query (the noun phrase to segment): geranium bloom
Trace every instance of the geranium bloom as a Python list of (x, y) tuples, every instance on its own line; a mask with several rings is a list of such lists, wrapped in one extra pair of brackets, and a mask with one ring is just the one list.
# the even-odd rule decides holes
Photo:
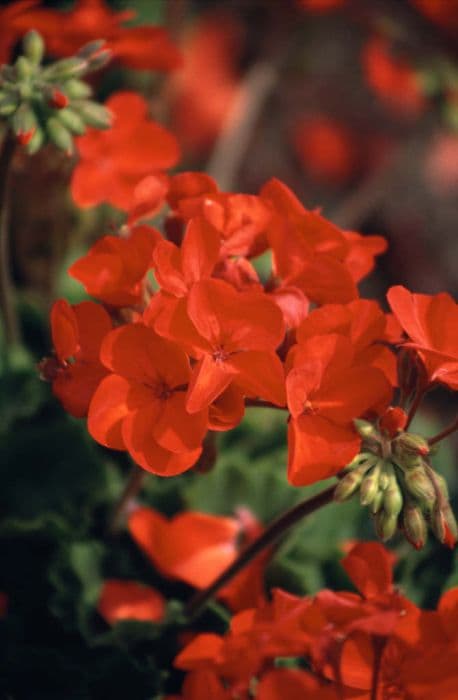
[(69, 274), (83, 284), (88, 294), (97, 298), (110, 305), (119, 306), (130, 306), (139, 304), (143, 301), (145, 276), (152, 265), (152, 256), (157, 243), (163, 239), (158, 230), (148, 226), (134, 227), (126, 236), (105, 235), (93, 245), (85, 256), (77, 260), (69, 269)]
[[(192, 511), (182, 512), (169, 519), (152, 508), (137, 508), (128, 519), (128, 527), (130, 534), (154, 565), (164, 576), (183, 581), (199, 589), (204, 588), (212, 583), (222, 571), (234, 561), (241, 546), (248, 543), (262, 531), (262, 527), (251, 514), (244, 514), (242, 518), (225, 517)], [(271, 554), (268, 550), (265, 556), (259, 558), (246, 568), (221, 590), (219, 596), (233, 610), (238, 610), (258, 604), (263, 598), (263, 575), (267, 558)]]
[(268, 226), (267, 235), (273, 253), (274, 273), (281, 278), (285, 285), (298, 287), (310, 299), (320, 304), (327, 303), (344, 303), (350, 301), (358, 296), (355, 283), (344, 262), (349, 252), (349, 245), (340, 229), (316, 212), (306, 210), (292, 192), (280, 181), (273, 179), (261, 189), (261, 198), (271, 206), (272, 216)]
[(104, 582), (100, 595), (97, 608), (98, 612), (108, 624), (112, 625), (121, 620), (137, 620), (151, 622), (157, 622), (163, 619), (165, 611), (165, 600), (159, 592), (152, 588), (133, 581), (111, 579)]
[(174, 343), (157, 336), (153, 330), (140, 324), (131, 324), (117, 329), (108, 335), (101, 348), (100, 357), (105, 366), (112, 372), (100, 385), (91, 402), (88, 418), (88, 429), (92, 436), (103, 445), (116, 449), (127, 450), (138, 464), (147, 470), (162, 475), (173, 475), (183, 472), (195, 463), (201, 452), (201, 443), (207, 429), (208, 419), (207, 406), (191, 415), (185, 409), (186, 391), (191, 371), (188, 358), (182, 349)]
[(87, 413), (90, 401), (99, 383), (108, 372), (99, 359), (100, 346), (104, 338), (112, 328), (112, 322), (106, 311), (94, 302), (88, 301), (72, 306), (64, 299), (54, 302), (51, 312), (51, 330), (57, 361), (45, 360), (41, 366), (45, 378), (51, 380), (53, 392), (68, 412), (75, 417), (84, 417)]
[(457, 0), (411, 0), (412, 4), (429, 19), (434, 22), (447, 31), (452, 33), (458, 31), (458, 4)]
[(386, 338), (387, 320), (386, 316), (375, 301), (357, 299), (345, 305), (329, 304), (314, 310), (303, 320), (296, 330), (296, 338), (299, 343), (316, 335), (322, 335), (330, 333), (336, 333), (347, 336), (351, 340), (355, 353), (355, 361), (376, 367), (382, 370), (391, 384), (396, 385), (397, 381), (397, 370), (396, 355), (382, 343)]
[(205, 152), (213, 143), (227, 117), (228, 113), (239, 93), (240, 83), (237, 66), (243, 28), (230, 13), (216, 13), (199, 19), (183, 41), (184, 67), (173, 76), (171, 84), (172, 120), (174, 128), (185, 150), (195, 153)]
[(281, 343), (284, 333), (282, 314), (276, 305), (267, 296), (257, 292), (238, 292), (223, 280), (205, 279), (194, 284), (189, 293), (187, 301), (187, 317), (181, 312), (161, 323), (160, 333), (180, 343), (185, 343), (191, 355), (199, 360), (193, 369), (188, 392), (187, 409), (192, 412), (200, 411), (218, 398), (226, 388), (233, 383), (248, 396), (260, 397), (279, 405), (284, 404), (284, 378), (282, 364), (275, 352), (276, 347)]
[(318, 180), (335, 184), (342, 184), (349, 180), (354, 174), (358, 166), (359, 155), (358, 144), (351, 131), (339, 122), (324, 116), (317, 115), (301, 119), (294, 128), (293, 141), (296, 153), (305, 171)]
[(458, 306), (449, 294), (443, 293), (432, 296), (423, 294), (414, 294), (401, 286), (395, 286), (389, 290), (387, 297), (391, 307), (398, 320), (410, 339), (406, 345), (417, 350), (425, 366), (431, 382), (439, 382), (448, 386), (454, 390), (458, 390)]
[[(139, 27), (122, 27), (123, 23), (135, 17), (135, 11), (127, 10), (120, 12), (113, 12), (103, 0), (78, 0), (70, 11), (58, 11), (48, 8), (35, 8), (19, 14), (12, 25), (17, 32), (24, 33), (30, 29), (36, 29), (44, 37), (48, 52), (58, 57), (74, 55), (85, 43), (100, 39), (107, 39), (107, 47), (112, 51), (114, 56), (126, 65), (135, 69), (158, 70), (168, 71), (181, 65), (181, 57), (179, 51), (173, 44), (167, 32), (162, 28), (148, 25)], [(37, 2), (21, 3), (29, 8), (39, 3)]]
[(352, 425), (353, 420), (368, 411), (386, 407), (391, 397), (390, 385), (381, 370), (366, 364), (358, 363), (353, 345), (348, 338), (337, 334), (310, 337), (291, 349), (287, 359), (287, 369), (286, 388), (289, 408), (291, 415), (288, 430), (289, 455), (288, 460), (288, 478), (293, 485), (302, 486), (334, 475), (357, 454), (360, 444), (360, 439)]
[(389, 43), (382, 37), (374, 36), (368, 40), (363, 50), (362, 59), (363, 68), (368, 84), (376, 93), (379, 98), (388, 106), (409, 115), (416, 115), (422, 112), (426, 106), (426, 100), (421, 90), (420, 81), (413, 68), (404, 58), (395, 56), (391, 51)]
[(107, 202), (121, 209), (128, 210), (137, 204), (135, 189), (139, 182), (149, 175), (158, 174), (176, 164), (179, 158), (179, 148), (174, 135), (162, 126), (147, 117), (147, 102), (138, 94), (131, 92), (117, 92), (106, 101), (107, 108), (113, 113), (113, 127), (105, 131), (88, 129), (86, 134), (76, 139), (80, 160), (74, 170), (71, 182), (71, 192), (74, 200), (78, 206), (85, 207)]

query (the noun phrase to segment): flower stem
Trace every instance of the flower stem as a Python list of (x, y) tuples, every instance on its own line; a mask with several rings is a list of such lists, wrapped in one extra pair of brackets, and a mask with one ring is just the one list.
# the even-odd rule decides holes
[(124, 489), (119, 499), (114, 508), (108, 528), (110, 534), (117, 534), (121, 528), (124, 518), (129, 508), (130, 503), (137, 495), (141, 489), (145, 478), (148, 472), (140, 468), (134, 464), (132, 468)]
[(16, 142), (12, 133), (8, 130), (3, 141), (0, 156), (0, 309), (3, 320), (5, 339), (8, 345), (18, 344), (20, 340), (20, 334), (18, 318), (14, 302), (13, 286), (11, 278), (9, 225), (9, 200), (11, 173), (11, 164), (13, 159)]
[(458, 417), (454, 422), (454, 423), (449, 426), (432, 438), (428, 439), (428, 444), (431, 446), (442, 440), (457, 430), (458, 430)]
[(236, 560), (220, 574), (218, 578), (209, 586), (203, 590), (196, 593), (194, 597), (190, 600), (185, 610), (186, 615), (190, 618), (196, 617), (205, 606), (210, 599), (259, 554), (299, 521), (332, 501), (336, 485), (334, 484), (310, 498), (298, 504), (280, 516), (269, 525), (260, 536), (241, 552)]
[(424, 397), (427, 392), (423, 390), (419, 390), (416, 395), (410, 408), (408, 414), (407, 422), (405, 428), (407, 430), (411, 423)]

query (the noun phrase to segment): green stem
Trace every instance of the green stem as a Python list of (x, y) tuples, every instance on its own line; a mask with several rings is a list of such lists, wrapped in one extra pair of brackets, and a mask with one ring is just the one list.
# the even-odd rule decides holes
[(298, 504), (276, 519), (264, 530), (262, 534), (240, 553), (237, 559), (221, 573), (219, 577), (209, 586), (195, 595), (188, 603), (185, 612), (190, 619), (197, 616), (211, 598), (258, 555), (269, 546), (274, 543), (277, 539), (299, 521), (332, 501), (336, 485), (334, 484), (316, 495)]
[(0, 308), (3, 321), (6, 344), (11, 345), (20, 343), (20, 334), (18, 318), (14, 302), (13, 284), (11, 277), (9, 224), (9, 203), (11, 172), (11, 164), (13, 159), (16, 143), (12, 133), (8, 130), (3, 141), (0, 157)]

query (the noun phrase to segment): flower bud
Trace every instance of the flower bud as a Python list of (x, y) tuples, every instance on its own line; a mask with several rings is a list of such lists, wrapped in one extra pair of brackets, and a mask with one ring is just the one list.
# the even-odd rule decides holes
[(113, 117), (110, 111), (103, 106), (88, 100), (83, 100), (79, 101), (72, 102), (72, 107), (82, 118), (87, 125), (90, 126), (101, 129), (105, 129), (111, 126)]
[(390, 437), (393, 438), (404, 429), (407, 423), (407, 414), (399, 407), (389, 407), (380, 419), (379, 424), (380, 429)]
[(96, 54), (105, 46), (106, 42), (104, 39), (99, 39), (87, 43), (81, 47), (78, 51), (76, 55), (83, 59), (87, 59)]
[(458, 535), (458, 527), (452, 510), (448, 502), (441, 507), (437, 503), (431, 517), (431, 527), (438, 540), (450, 548), (454, 548)]
[(44, 143), (45, 139), (45, 133), (43, 129), (38, 126), (35, 130), (31, 138), (27, 144), (27, 148), (26, 149), (28, 154), (32, 155), (38, 151)]
[(0, 91), (0, 116), (9, 116), (14, 113), (17, 108), (19, 103), (17, 95), (10, 91)]
[(374, 425), (368, 421), (361, 419), (354, 419), (353, 422), (355, 428), (359, 435), (364, 438), (377, 437), (377, 431)]
[(383, 490), (379, 489), (371, 503), (369, 507), (372, 514), (374, 515), (382, 508), (384, 499), (384, 495)]
[(15, 64), (18, 80), (26, 80), (30, 78), (32, 74), (33, 70), (32, 66), (29, 60), (24, 56), (19, 56)]
[(408, 491), (413, 497), (428, 508), (428, 510), (432, 508), (436, 499), (436, 495), (433, 483), (427, 475), (422, 467), (416, 467), (405, 472), (404, 474), (405, 484)]
[(26, 56), (33, 65), (38, 66), (43, 59), (45, 51), (45, 47), (43, 39), (37, 31), (31, 29), (25, 36), (23, 40), (23, 49)]
[(424, 546), (427, 538), (427, 527), (425, 519), (420, 508), (411, 502), (404, 507), (402, 519), (402, 525), (404, 532), (406, 538), (413, 547), (418, 550)]
[(372, 502), (376, 495), (379, 490), (379, 483), (380, 473), (381, 469), (378, 463), (375, 468), (363, 479), (360, 489), (360, 501), (361, 505), (367, 506)]
[(339, 481), (334, 492), (334, 500), (341, 502), (345, 501), (353, 495), (359, 487), (366, 471), (370, 467), (364, 468), (360, 467), (352, 470)]
[(45, 79), (62, 80), (66, 80), (70, 78), (74, 78), (81, 77), (86, 71), (88, 66), (87, 61), (78, 57), (71, 57), (69, 58), (62, 59), (50, 65), (43, 70), (42, 74)]
[(92, 56), (88, 59), (88, 63), (87, 72), (90, 72), (98, 70), (104, 67), (109, 63), (112, 58), (113, 53), (109, 49), (105, 49)]
[(387, 514), (383, 509), (379, 510), (374, 519), (376, 532), (378, 537), (384, 542), (388, 541), (395, 533), (397, 529), (397, 523), (398, 519), (397, 516)]
[(74, 99), (85, 99), (91, 96), (92, 92), (91, 88), (88, 84), (83, 81), (73, 78), (65, 81), (65, 92), (69, 98)]
[(37, 128), (38, 124), (34, 112), (28, 104), (25, 103), (20, 105), (13, 115), (12, 118), (11, 125), (14, 132), (19, 143), (23, 146), (28, 144), (32, 138)]
[(404, 432), (394, 440), (393, 447), (397, 455), (401, 457), (419, 456), (425, 456), (430, 453), (430, 449), (427, 441), (423, 436), (411, 433), (406, 433)]
[(68, 108), (61, 109), (55, 117), (70, 131), (75, 134), (80, 135), (84, 134), (86, 129), (84, 123), (82, 119), (71, 107), (66, 107)]
[(55, 88), (52, 92), (49, 102), (49, 106), (54, 109), (63, 109), (68, 106), (69, 102), (69, 98), (61, 91)]
[(390, 476), (389, 474), (389, 484), (384, 492), (383, 503), (383, 507), (387, 514), (394, 516), (398, 516), (402, 509), (403, 503), (403, 496), (395, 475), (394, 470)]
[(73, 153), (73, 141), (70, 131), (55, 117), (50, 117), (46, 123), (46, 128), (49, 139), (55, 145), (70, 155)]

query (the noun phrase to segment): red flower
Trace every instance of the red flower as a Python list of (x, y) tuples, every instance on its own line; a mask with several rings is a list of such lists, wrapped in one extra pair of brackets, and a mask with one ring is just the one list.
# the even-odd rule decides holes
[(284, 285), (297, 287), (310, 299), (320, 304), (327, 303), (345, 303), (357, 297), (358, 293), (353, 278), (343, 262), (349, 251), (349, 246), (341, 230), (321, 216), (318, 212), (306, 210), (292, 192), (280, 181), (273, 179), (261, 189), (261, 198), (271, 206), (272, 218), (268, 225), (267, 236), (273, 253), (274, 271), (283, 281)]
[(149, 622), (159, 622), (164, 618), (165, 610), (165, 601), (162, 595), (151, 587), (145, 586), (134, 581), (128, 581), (111, 579), (104, 582), (97, 606), (98, 611), (108, 624), (112, 625), (121, 620), (137, 620)]
[(110, 97), (106, 104), (113, 114), (113, 127), (105, 131), (89, 129), (86, 134), (76, 139), (80, 160), (73, 173), (71, 184), (72, 197), (78, 206), (85, 207), (107, 202), (121, 209), (128, 210), (136, 205), (135, 189), (141, 180), (152, 174), (157, 174), (175, 165), (179, 157), (179, 149), (175, 137), (166, 128), (147, 118), (147, 104), (141, 96), (132, 92), (118, 92)]
[(266, 296), (258, 292), (238, 292), (223, 280), (207, 279), (195, 283), (189, 292), (186, 316), (181, 307), (176, 315), (160, 321), (160, 333), (185, 345), (198, 361), (193, 370), (187, 398), (187, 409), (192, 412), (199, 411), (217, 399), (227, 387), (233, 383), (248, 396), (260, 397), (279, 405), (284, 404), (284, 380), (282, 364), (274, 350), (281, 343), (284, 332), (282, 314), (276, 305)]
[(102, 381), (91, 402), (88, 418), (88, 429), (95, 440), (104, 445), (116, 449), (127, 450), (138, 464), (147, 470), (160, 475), (173, 475), (183, 472), (195, 463), (201, 452), (200, 445), (207, 429), (208, 413), (206, 407), (190, 416), (185, 407), (186, 391), (191, 372), (188, 358), (180, 347), (173, 343), (157, 336), (153, 330), (139, 324), (133, 324), (116, 329), (108, 335), (102, 346), (100, 356), (103, 363), (112, 373)]
[(354, 175), (359, 163), (358, 143), (349, 129), (339, 122), (321, 115), (305, 117), (296, 124), (293, 135), (293, 143), (298, 157), (305, 171), (312, 177), (322, 181), (338, 185), (347, 181)]
[(344, 261), (354, 281), (358, 283), (374, 270), (375, 262), (375, 257), (385, 252), (387, 248), (387, 242), (384, 237), (376, 235), (364, 235), (354, 232), (344, 231), (343, 234), (349, 246), (349, 248)]
[(133, 228), (126, 237), (110, 235), (104, 236), (94, 244), (86, 255), (75, 262), (69, 269), (69, 274), (83, 284), (88, 294), (114, 306), (131, 306), (140, 304), (143, 300), (145, 276), (152, 265), (152, 258), (153, 252), (158, 242), (163, 240), (161, 234), (154, 228), (147, 226), (139, 226)]
[(453, 33), (458, 31), (458, 4), (457, 0), (411, 0), (412, 4), (421, 12), (433, 22), (437, 23), (441, 28), (449, 32)]
[[(205, 588), (213, 582), (222, 571), (234, 561), (241, 545), (248, 543), (262, 531), (262, 527), (250, 513), (248, 523), (246, 514), (238, 519), (196, 512), (182, 512), (170, 519), (152, 509), (146, 507), (135, 510), (129, 518), (128, 527), (130, 534), (154, 565), (164, 576), (183, 581), (199, 589)], [(271, 553), (267, 551), (266, 556), (258, 558), (253, 564), (247, 567), (220, 591), (219, 597), (233, 610), (240, 610), (258, 604), (263, 598), (263, 577), (266, 559)]]
[(373, 36), (366, 44), (363, 50), (362, 59), (363, 69), (369, 86), (375, 91), (377, 95), (386, 105), (406, 114), (414, 116), (422, 112), (426, 106), (426, 101), (421, 89), (421, 85), (419, 79), (411, 65), (403, 57), (397, 57), (392, 53), (388, 41), (381, 37)]
[(107, 39), (107, 48), (113, 52), (114, 57), (133, 69), (159, 70), (168, 71), (181, 66), (181, 55), (164, 29), (148, 25), (140, 27), (122, 27), (123, 23), (135, 17), (135, 11), (127, 10), (120, 12), (113, 12), (103, 0), (77, 0), (75, 6), (69, 11), (62, 12), (47, 8), (27, 9), (38, 3), (34, 2), (23, 3), (28, 11), (22, 11), (13, 23), (13, 27), (18, 34), (34, 29), (40, 32), (45, 40), (47, 49), (50, 54), (60, 57), (73, 55), (86, 43), (100, 39)]
[[(86, 416), (90, 401), (98, 385), (107, 373), (99, 359), (100, 346), (104, 338), (112, 328), (112, 322), (106, 311), (94, 302), (88, 301), (72, 306), (65, 300), (60, 300), (54, 303), (51, 312), (51, 327), (53, 342), (58, 362), (49, 376), (45, 377), (52, 381), (53, 392), (70, 414), (76, 417)], [(44, 373), (52, 369), (52, 361), (45, 361), (43, 367)]]
[(288, 461), (288, 478), (293, 485), (302, 486), (334, 475), (357, 454), (360, 444), (360, 439), (353, 428), (352, 421), (370, 410), (387, 405), (391, 392), (388, 382), (380, 370), (365, 364), (358, 364), (352, 343), (343, 336), (334, 334), (310, 338), (292, 348), (287, 359), (287, 367), (291, 368), (286, 379), (288, 405), (291, 415), (288, 430), (289, 456)]
[(173, 78), (171, 86), (172, 116), (173, 126), (185, 150), (194, 153), (201, 153), (208, 150), (226, 121), (235, 101), (238, 97), (240, 81), (238, 74), (237, 65), (243, 28), (229, 13), (216, 13), (199, 19), (183, 41), (184, 66)]
[(444, 384), (454, 390), (458, 390), (458, 306), (449, 294), (443, 293), (432, 296), (423, 294), (414, 294), (401, 286), (395, 286), (389, 290), (387, 298), (394, 313), (410, 339), (406, 345), (417, 350), (426, 368), (430, 381)]

